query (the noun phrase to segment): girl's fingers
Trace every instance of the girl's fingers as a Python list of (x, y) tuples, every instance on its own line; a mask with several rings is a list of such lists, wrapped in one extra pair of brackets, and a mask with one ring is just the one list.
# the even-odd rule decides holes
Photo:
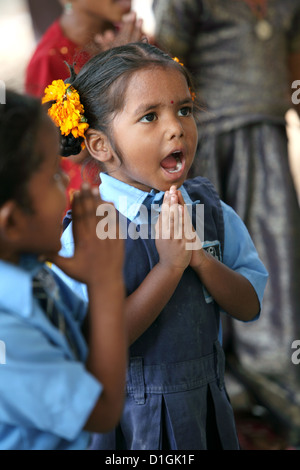
[(177, 190), (178, 201), (179, 205), (180, 203), (183, 207), (185, 204), (182, 194), (180, 190)]
[[(179, 197), (181, 194), (181, 201), (183, 201), (183, 199), (181, 193), (177, 188), (175, 185), (172, 185), (170, 189), (170, 192), (171, 204), (176, 204), (181, 203)], [(184, 205), (184, 202), (183, 203)]]
[(163, 204), (159, 221), (159, 227), (158, 225), (159, 235), (164, 239), (178, 239), (182, 238), (183, 229), (182, 231), (183, 223), (183, 209), (181, 205), (175, 204), (167, 205), (169, 204)]
[(156, 224), (155, 228), (156, 238), (166, 238), (165, 233), (167, 231), (169, 231), (169, 207), (168, 200), (166, 197), (166, 201), (164, 198), (164, 201), (161, 207), (161, 212)]
[(87, 184), (83, 184), (81, 190), (75, 193), (74, 195), (72, 211), (73, 215), (73, 225), (74, 235), (77, 239), (81, 239), (88, 234), (92, 230), (94, 234), (96, 223), (96, 213), (97, 207), (100, 201), (99, 193), (97, 189), (97, 195)]
[(122, 21), (120, 25), (120, 30), (116, 38), (116, 45), (120, 45), (141, 40), (142, 34), (142, 29), (143, 19), (137, 19), (136, 12), (131, 12), (123, 16)]
[(135, 26), (132, 33), (131, 40), (132, 42), (136, 42), (141, 40), (142, 36), (143, 19), (138, 19), (135, 24)]
[(170, 205), (170, 192), (168, 191), (166, 191), (164, 195), (163, 202), (163, 204), (167, 204)]
[(81, 192), (82, 200), (83, 216), (85, 219), (86, 226), (88, 230), (95, 229), (96, 215), (96, 211), (97, 207), (96, 200), (95, 196), (89, 186), (84, 185)]
[(73, 230), (73, 234), (75, 243), (77, 242), (76, 241), (81, 239), (86, 236), (85, 235), (85, 225), (82, 221), (83, 215), (83, 209), (81, 199), (80, 191), (76, 191), (73, 196), (72, 205), (72, 212)]
[(180, 191), (178, 191), (176, 185), (171, 185), (170, 190), (165, 192), (162, 206), (161, 207), (161, 212), (160, 217), (158, 221), (157, 232), (161, 238), (165, 238), (180, 239), (183, 235), (183, 208), (184, 202)]
[(172, 239), (176, 239), (179, 240), (183, 238), (183, 207), (177, 203), (170, 207), (170, 234)]

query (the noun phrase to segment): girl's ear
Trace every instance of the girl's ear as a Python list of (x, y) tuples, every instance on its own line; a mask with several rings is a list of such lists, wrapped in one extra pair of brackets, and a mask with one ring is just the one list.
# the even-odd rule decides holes
[(113, 157), (112, 149), (108, 138), (103, 132), (92, 129), (88, 129), (86, 136), (86, 146), (91, 156), (92, 156), (97, 160), (104, 163), (110, 161)]
[(24, 219), (23, 214), (16, 202), (12, 200), (9, 200), (0, 207), (0, 238), (5, 241), (9, 243), (16, 244), (22, 240)]

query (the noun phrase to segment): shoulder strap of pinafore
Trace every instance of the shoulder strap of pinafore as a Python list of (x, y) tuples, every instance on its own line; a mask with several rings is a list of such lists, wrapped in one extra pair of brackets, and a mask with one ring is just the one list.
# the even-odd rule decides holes
[(211, 239), (213, 232), (217, 231), (219, 241), (220, 241), (223, 253), (224, 245), (224, 225), (223, 212), (220, 199), (218, 194), (212, 183), (206, 178), (200, 176), (195, 178), (187, 180), (183, 184), (193, 203), (197, 202), (204, 205), (204, 230), (206, 239)]

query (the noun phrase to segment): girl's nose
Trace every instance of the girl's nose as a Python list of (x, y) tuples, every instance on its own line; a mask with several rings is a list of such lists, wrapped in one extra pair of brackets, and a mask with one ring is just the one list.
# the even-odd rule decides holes
[(183, 127), (179, 119), (174, 117), (167, 122), (167, 133), (168, 139), (179, 138), (183, 136), (184, 132)]

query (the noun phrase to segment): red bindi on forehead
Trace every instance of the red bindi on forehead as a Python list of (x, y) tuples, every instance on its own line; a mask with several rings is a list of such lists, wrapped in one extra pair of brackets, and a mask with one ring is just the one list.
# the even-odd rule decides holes
[(174, 104), (174, 101), (172, 99), (171, 104)]

